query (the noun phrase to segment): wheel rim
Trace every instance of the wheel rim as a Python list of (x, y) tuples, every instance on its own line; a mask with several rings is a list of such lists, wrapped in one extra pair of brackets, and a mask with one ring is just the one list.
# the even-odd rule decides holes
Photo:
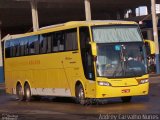
[(31, 99), (31, 93), (29, 85), (26, 85), (25, 88), (25, 95), (26, 101), (30, 101)]
[(27, 87), (26, 92), (26, 96), (28, 100), (30, 97), (30, 91)]
[(79, 99), (82, 100), (84, 99), (84, 92), (82, 88), (79, 90)]
[(84, 91), (82, 87), (81, 88), (80, 86), (78, 95), (79, 101), (80, 104), (85, 104), (85, 100)]

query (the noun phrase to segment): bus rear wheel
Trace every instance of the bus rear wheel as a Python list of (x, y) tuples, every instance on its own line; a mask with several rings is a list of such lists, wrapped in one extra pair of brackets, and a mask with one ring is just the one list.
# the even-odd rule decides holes
[(87, 103), (87, 99), (86, 101), (84, 90), (82, 85), (81, 84), (77, 86), (76, 89), (76, 96), (77, 102), (81, 104), (81, 105), (85, 105)]
[(126, 96), (128, 97), (121, 97), (122, 102), (126, 103), (131, 101), (132, 97), (130, 96)]
[(18, 100), (23, 101), (24, 100), (24, 96), (23, 91), (21, 84), (18, 84), (16, 87), (16, 93)]
[(24, 90), (25, 98), (27, 102), (31, 101), (31, 93), (30, 86), (27, 84), (26, 83)]

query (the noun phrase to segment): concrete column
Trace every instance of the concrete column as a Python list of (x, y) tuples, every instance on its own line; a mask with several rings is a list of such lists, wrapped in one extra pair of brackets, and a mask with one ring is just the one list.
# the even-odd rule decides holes
[(4, 82), (3, 75), (3, 63), (2, 52), (1, 39), (2, 38), (1, 35), (1, 24), (2, 24), (0, 20), (0, 83)]
[(2, 22), (0, 20), (0, 41), (2, 38), (2, 36), (1, 33), (2, 35), (1, 30)]
[(153, 35), (156, 49), (155, 47), (156, 52), (155, 55), (156, 59), (155, 57), (156, 61), (156, 70), (157, 74), (160, 74), (160, 70), (159, 59), (159, 49), (158, 34), (157, 22), (156, 11), (156, 7), (155, 0), (151, 0), (152, 10), (152, 15), (153, 29)]
[(33, 31), (37, 31), (39, 28), (38, 14), (37, 5), (37, 1), (35, 0), (31, 0), (31, 5), (32, 17)]
[(90, 0), (84, 0), (85, 6), (85, 11), (86, 21), (90, 21), (91, 19), (91, 11)]

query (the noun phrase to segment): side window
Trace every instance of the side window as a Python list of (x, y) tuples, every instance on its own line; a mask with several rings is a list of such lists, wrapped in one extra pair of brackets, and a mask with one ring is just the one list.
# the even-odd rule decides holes
[(29, 55), (29, 39), (30, 38), (26, 37), (24, 39), (23, 37), (24, 43), (24, 55)]
[(66, 30), (65, 33), (65, 49), (66, 51), (73, 50), (77, 50), (78, 49), (77, 36), (77, 29), (73, 29), (69, 30)]
[(24, 56), (25, 48), (25, 41), (22, 37), (20, 40), (20, 56)]
[(58, 39), (56, 39), (56, 33), (52, 33), (53, 37), (52, 42), (52, 52), (57, 52), (58, 50)]
[(59, 32), (51, 33), (53, 34), (52, 45), (52, 52), (64, 51), (64, 50), (65, 36), (64, 31)]
[(14, 43), (15, 47), (16, 51), (15, 49), (15, 55), (17, 58), (20, 54), (20, 40), (18, 39), (14, 41), (15, 45)]
[(40, 53), (44, 54), (45, 52), (46, 54), (47, 46), (47, 42), (46, 35), (44, 34), (42, 35), (40, 35)]
[(48, 34), (47, 37), (47, 53), (51, 53), (51, 45), (52, 39), (52, 37), (53, 39), (52, 34)]
[(35, 54), (39, 54), (39, 45), (38, 36), (33, 36), (29, 37), (29, 53), (30, 55)]
[(91, 50), (91, 48), (90, 43), (89, 45), (90, 39), (89, 28), (87, 27), (81, 27), (80, 30), (80, 38), (81, 54), (82, 60), (84, 72), (86, 79), (93, 80), (95, 79), (94, 69), (93, 58)]
[(56, 36), (58, 47), (58, 51), (64, 51), (64, 43), (65, 41), (64, 36), (64, 32), (57, 32)]
[(10, 56), (13, 57), (14, 57), (13, 53), (14, 49), (14, 44), (12, 39), (10, 42)]
[(44, 34), (40, 35), (40, 53), (50, 53), (51, 51), (51, 44), (52, 38), (52, 34)]
[(12, 48), (11, 53), (12, 51), (12, 57), (16, 57), (16, 40), (12, 40), (11, 45), (12, 43)]
[(10, 45), (10, 41), (6, 41), (5, 46), (5, 56), (6, 58), (10, 58), (11, 57), (10, 52), (11, 51), (10, 47), (11, 49)]

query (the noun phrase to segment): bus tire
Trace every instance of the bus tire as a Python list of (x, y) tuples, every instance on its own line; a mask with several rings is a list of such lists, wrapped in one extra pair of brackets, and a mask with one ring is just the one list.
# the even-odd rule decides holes
[(131, 96), (127, 96), (125, 97), (121, 97), (122, 102), (127, 103), (131, 101), (132, 97)]
[(82, 85), (83, 84), (79, 84), (76, 88), (76, 100), (79, 104), (84, 105), (88, 102), (87, 101), (85, 97), (84, 89)]
[(24, 88), (24, 90), (25, 98), (27, 102), (31, 101), (31, 96), (32, 98), (31, 94), (31, 90), (29, 85), (27, 83)]
[(19, 101), (23, 101), (24, 100), (24, 96), (22, 87), (20, 83), (18, 84), (17, 84), (16, 88), (16, 92), (17, 98)]

